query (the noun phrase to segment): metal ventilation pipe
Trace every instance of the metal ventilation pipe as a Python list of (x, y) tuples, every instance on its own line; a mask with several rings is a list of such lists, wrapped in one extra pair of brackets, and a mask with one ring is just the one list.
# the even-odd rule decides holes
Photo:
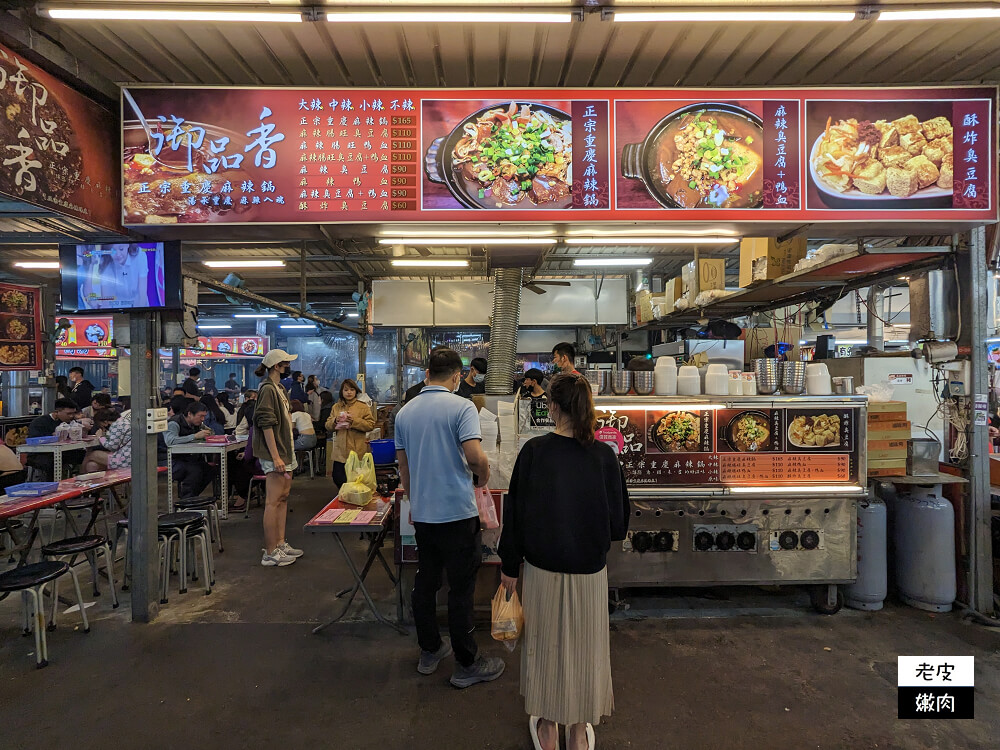
[(513, 390), (514, 371), (516, 359), (520, 298), (522, 285), (523, 269), (517, 268), (500, 268), (495, 270), (494, 291), (494, 300), (486, 381), (486, 393), (492, 395), (509, 395)]

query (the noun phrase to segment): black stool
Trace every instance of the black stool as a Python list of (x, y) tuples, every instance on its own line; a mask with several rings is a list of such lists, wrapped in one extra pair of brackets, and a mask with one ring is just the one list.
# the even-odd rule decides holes
[[(91, 553), (95, 556), (93, 588), (95, 596), (99, 596), (96, 560), (96, 551), (102, 551), (104, 558), (106, 571), (112, 595), (113, 608), (117, 608), (119, 604), (116, 592), (113, 574), (113, 560), (107, 538), (97, 535), (87, 535), (67, 538), (50, 544), (44, 545), (41, 550), (43, 556), (60, 560), (66, 557), (70, 557), (70, 571), (75, 581), (77, 577), (72, 564), (72, 558), (79, 554)], [(53, 608), (53, 616), (50, 622), (54, 622), (55, 602)]]
[[(42, 608), (44, 585), (55, 580), (71, 570), (67, 563), (59, 561), (44, 561), (23, 566), (0, 574), (0, 592), (10, 593), (20, 591), (29, 592), (32, 603), (31, 621), (35, 636), (36, 656), (36, 668), (47, 667), (48, 661), (47, 640), (44, 625), (44, 614)], [(74, 582), (85, 633), (90, 631), (78, 581), (74, 575)], [(28, 631), (28, 611), (25, 599), (25, 635)], [(57, 602), (57, 587), (53, 587), (53, 600)]]
[(219, 553), (224, 552), (221, 533), (220, 514), (216, 499), (211, 496), (202, 496), (177, 500), (174, 504), (175, 510), (182, 511), (199, 511), (204, 510), (208, 512), (209, 530), (212, 542), (217, 542)]
[[(163, 575), (161, 585), (161, 604), (167, 603), (167, 597), (172, 556), (172, 545), (176, 542), (178, 546), (179, 572), (179, 593), (187, 593), (187, 545), (197, 539), (201, 544), (206, 596), (211, 593), (211, 588), (214, 583), (214, 565), (205, 516), (197, 511), (182, 511), (158, 516), (158, 531), (159, 539), (163, 546)], [(194, 561), (195, 578), (197, 575), (197, 556)]]

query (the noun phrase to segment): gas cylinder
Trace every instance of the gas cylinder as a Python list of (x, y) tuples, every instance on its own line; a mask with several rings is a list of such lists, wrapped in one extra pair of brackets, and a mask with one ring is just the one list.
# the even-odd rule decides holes
[(900, 494), (894, 506), (894, 528), (896, 580), (899, 593), (904, 602), (919, 609), (936, 612), (950, 611), (957, 592), (954, 529), (954, 510), (950, 502), (941, 496), (941, 485), (913, 487), (908, 494)]
[(854, 609), (874, 611), (882, 609), (887, 593), (887, 525), (886, 503), (874, 496), (859, 503), (857, 518), (857, 540), (858, 574), (856, 582), (845, 588), (845, 604)]

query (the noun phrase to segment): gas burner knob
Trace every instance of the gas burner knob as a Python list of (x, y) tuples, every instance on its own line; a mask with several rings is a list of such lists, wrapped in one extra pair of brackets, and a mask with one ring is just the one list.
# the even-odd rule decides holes
[(652, 543), (652, 536), (647, 532), (641, 531), (635, 533), (632, 538), (632, 545), (634, 550), (640, 553), (643, 553), (651, 549)]
[(713, 537), (711, 533), (704, 531), (696, 533), (694, 540), (695, 548), (700, 551), (708, 551), (713, 545)]
[(735, 543), (735, 537), (730, 531), (722, 531), (716, 537), (715, 541), (717, 548), (724, 551), (732, 549)]
[(805, 549), (810, 550), (815, 549), (819, 546), (820, 538), (818, 532), (811, 530), (807, 530), (802, 533), (800, 540), (801, 546)]
[(785, 550), (792, 550), (797, 547), (799, 539), (797, 534), (793, 531), (783, 531), (779, 537), (779, 546)]
[(736, 540), (737, 547), (741, 550), (746, 551), (754, 549), (756, 542), (755, 534), (747, 531), (738, 533)]
[(653, 542), (654, 549), (659, 552), (672, 551), (673, 547), (674, 536), (672, 532), (666, 531), (661, 531), (655, 535)]

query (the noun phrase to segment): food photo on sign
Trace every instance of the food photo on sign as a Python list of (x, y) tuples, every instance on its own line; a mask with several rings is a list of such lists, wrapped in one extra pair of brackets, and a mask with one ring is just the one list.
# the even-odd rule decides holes
[(39, 289), (0, 284), (0, 366), (8, 369), (27, 370), (41, 369), (41, 333), (39, 299)]
[(764, 138), (761, 102), (695, 102), (645, 100), (616, 102), (615, 129), (619, 170), (617, 178), (618, 208), (757, 208), (762, 205), (764, 170)]
[(496, 209), (515, 208), (523, 210), (570, 208), (573, 203), (573, 137), (572, 108), (569, 102), (537, 102), (525, 101), (487, 102), (480, 100), (423, 100), (422, 108), (424, 146), (423, 205), (424, 209), (447, 208)]

